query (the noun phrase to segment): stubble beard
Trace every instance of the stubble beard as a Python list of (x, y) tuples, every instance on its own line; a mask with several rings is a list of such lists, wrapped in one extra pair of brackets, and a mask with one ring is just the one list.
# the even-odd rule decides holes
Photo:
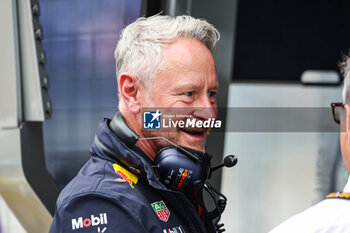
[[(165, 132), (163, 129), (157, 130), (146, 130), (142, 133), (146, 138), (161, 137), (168, 139), (166, 140), (162, 139), (156, 139), (152, 140), (157, 151), (157, 152), (166, 147), (171, 146), (173, 145), (167, 141), (168, 140), (179, 146), (183, 146), (199, 149), (197, 148), (201, 148), (201, 151), (205, 151), (205, 148), (206, 140), (201, 141), (197, 142), (189, 142), (188, 145), (180, 145), (179, 142), (180, 131), (177, 127), (176, 129), (167, 129)], [(149, 106), (151, 106), (155, 107), (156, 105), (153, 100), (150, 92), (151, 92), (152, 88), (150, 88), (147, 93), (146, 99), (149, 104)]]
[[(205, 140), (197, 142), (189, 142), (188, 145), (180, 145), (179, 138), (179, 130), (177, 129), (173, 131), (167, 131), (167, 132), (159, 130), (159, 131), (148, 130), (143, 133), (146, 138), (162, 137), (166, 139), (179, 146), (184, 146), (192, 148), (196, 148), (197, 151), (199, 147), (203, 149), (201, 150), (204, 151), (206, 142)], [(152, 140), (157, 150), (158, 151), (168, 146), (172, 146), (172, 144), (167, 141), (163, 139), (154, 139), (156, 140)]]

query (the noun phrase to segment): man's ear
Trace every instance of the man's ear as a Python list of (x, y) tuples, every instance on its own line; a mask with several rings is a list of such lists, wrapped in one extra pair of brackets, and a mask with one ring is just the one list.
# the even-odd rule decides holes
[(140, 83), (138, 79), (134, 76), (127, 73), (122, 73), (119, 79), (119, 84), (118, 82), (119, 87), (120, 95), (124, 101), (128, 108), (132, 113), (136, 114), (140, 112)]
[(350, 106), (348, 105), (346, 105), (344, 106), (346, 115), (345, 116), (345, 120), (346, 118), (345, 123), (347, 125), (343, 126), (342, 130), (346, 131), (348, 144), (350, 144)]

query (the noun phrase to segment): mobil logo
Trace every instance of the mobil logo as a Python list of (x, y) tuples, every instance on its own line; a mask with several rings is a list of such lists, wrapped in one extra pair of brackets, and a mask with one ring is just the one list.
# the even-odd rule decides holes
[(107, 224), (108, 223), (107, 218), (107, 214), (105, 213), (100, 213), (99, 215), (95, 216), (96, 215), (92, 215), (88, 218), (83, 219), (85, 218), (82, 217), (74, 218), (72, 220), (72, 230), (80, 229), (86, 227), (94, 226), (98, 226), (103, 224)]

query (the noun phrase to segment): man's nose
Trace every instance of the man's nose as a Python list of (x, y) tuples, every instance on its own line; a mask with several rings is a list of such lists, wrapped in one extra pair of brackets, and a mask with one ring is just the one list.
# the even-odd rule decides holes
[(204, 95), (197, 99), (195, 109), (193, 113), (193, 116), (197, 118), (200, 118), (205, 120), (211, 118), (216, 118), (217, 114), (217, 107), (216, 102), (214, 103), (211, 101), (208, 95)]

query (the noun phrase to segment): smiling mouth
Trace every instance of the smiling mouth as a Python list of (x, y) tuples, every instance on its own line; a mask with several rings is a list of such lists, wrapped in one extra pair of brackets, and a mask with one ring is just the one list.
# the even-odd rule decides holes
[(193, 136), (202, 137), (200, 136), (205, 136), (205, 135), (207, 131), (208, 130), (193, 129), (179, 128), (179, 130), (184, 132)]

